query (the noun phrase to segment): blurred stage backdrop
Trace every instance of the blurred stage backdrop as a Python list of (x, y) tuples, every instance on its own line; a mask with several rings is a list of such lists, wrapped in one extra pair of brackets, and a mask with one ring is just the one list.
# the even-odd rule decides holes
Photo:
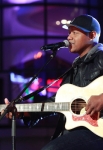
[[(40, 0), (0, 0), (0, 104), (4, 104), (4, 98), (7, 97), (11, 101), (15, 99), (24, 88), (33, 76), (37, 75), (37, 77), (25, 91), (22, 96), (25, 96), (46, 85), (51, 83), (61, 75), (68, 69), (70, 68), (74, 59), (78, 55), (70, 53), (68, 48), (61, 48), (58, 50), (56, 55), (48, 65), (38, 74), (39, 70), (44, 66), (50, 58), (52, 51), (44, 51), (40, 49), (43, 45), (61, 42), (67, 38), (68, 34), (68, 30), (64, 29), (65, 25), (69, 23), (73, 18), (81, 14), (88, 14), (92, 15), (98, 19), (101, 25), (102, 30), (103, 28), (103, 18), (102, 20), (103, 10), (102, 8), (103, 4), (103, 0)], [(16, 149), (19, 150), (25, 149), (26, 150), (32, 149), (33, 150), (39, 150), (48, 142), (50, 138), (53, 134), (58, 120), (58, 115), (55, 114), (50, 117), (39, 121), (32, 129), (28, 129), (21, 120), (16, 120)], [(4, 117), (0, 122), (0, 150), (12, 150), (11, 125), (12, 121), (7, 119)], [(27, 103), (31, 103), (38, 102), (42, 101), (56, 93), (62, 80), (62, 77), (60, 80), (47, 89), (25, 101)], [(101, 44), (103, 40), (103, 36), (101, 36), (100, 40)]]

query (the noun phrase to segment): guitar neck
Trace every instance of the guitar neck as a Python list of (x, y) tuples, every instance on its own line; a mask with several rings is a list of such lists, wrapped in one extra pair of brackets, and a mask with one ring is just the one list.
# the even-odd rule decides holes
[[(69, 102), (65, 102), (61, 103), (63, 102), (58, 103), (50, 102), (48, 103), (31, 103), (21, 104), (17, 104), (15, 105), (17, 109), (18, 112), (55, 112), (64, 111), (68, 111), (70, 109), (70, 105)], [(5, 106), (7, 105), (2, 104), (4, 105), (0, 105), (0, 112), (7, 107)]]

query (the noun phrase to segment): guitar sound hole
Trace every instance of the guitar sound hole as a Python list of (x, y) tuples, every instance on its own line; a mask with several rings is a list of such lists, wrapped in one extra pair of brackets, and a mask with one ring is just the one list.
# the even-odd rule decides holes
[(72, 102), (71, 107), (72, 112), (76, 114), (81, 114), (81, 110), (86, 106), (86, 102), (82, 99), (78, 98), (79, 99), (76, 99)]

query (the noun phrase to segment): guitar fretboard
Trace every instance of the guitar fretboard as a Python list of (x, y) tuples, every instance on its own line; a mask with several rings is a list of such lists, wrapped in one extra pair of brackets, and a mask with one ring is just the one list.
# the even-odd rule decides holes
[[(55, 112), (60, 111), (69, 111), (70, 110), (70, 106), (69, 102), (65, 102), (61, 103), (63, 102), (59, 103), (54, 103), (50, 102), (48, 103), (32, 103), (28, 104), (30, 103), (24, 104), (18, 104), (14, 105), (16, 106), (18, 112), (42, 112), (40, 111), (48, 112), (52, 112), (53, 110), (53, 112), (57, 111)], [(0, 105), (0, 112), (7, 107), (6, 106), (6, 105)]]

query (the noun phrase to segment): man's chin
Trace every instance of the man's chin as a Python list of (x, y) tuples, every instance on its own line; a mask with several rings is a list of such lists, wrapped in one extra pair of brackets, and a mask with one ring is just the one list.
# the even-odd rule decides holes
[(77, 53), (75, 50), (71, 49), (70, 48), (70, 52), (73, 53)]

